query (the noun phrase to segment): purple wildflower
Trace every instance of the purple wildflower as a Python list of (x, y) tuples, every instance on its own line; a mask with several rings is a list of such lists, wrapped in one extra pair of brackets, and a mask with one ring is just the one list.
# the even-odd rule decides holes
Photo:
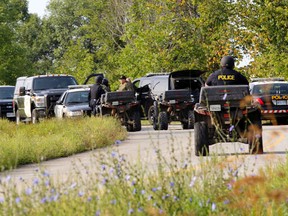
[(131, 215), (134, 211), (131, 207), (128, 211), (128, 215)]
[(145, 190), (141, 190), (141, 194), (143, 195), (147, 192)]
[(31, 195), (32, 193), (32, 189), (31, 188), (27, 188), (25, 192), (27, 196), (28, 195)]
[(230, 203), (230, 201), (229, 200), (225, 200), (222, 202), (226, 205)]
[(34, 178), (33, 183), (34, 185), (38, 185), (39, 183), (39, 179), (38, 178)]
[(117, 140), (113, 143), (116, 145), (119, 145), (123, 142), (121, 140)]
[(138, 212), (143, 212), (144, 210), (144, 209), (140, 207), (136, 210), (138, 210)]
[(106, 165), (102, 164), (101, 167), (102, 171), (105, 171), (106, 169)]
[(95, 216), (100, 216), (100, 210), (97, 210), (95, 214)]
[(21, 200), (20, 197), (17, 197), (15, 200), (16, 204), (20, 203)]
[(194, 176), (191, 181), (189, 185), (189, 187), (193, 187), (197, 178), (198, 177)]
[(105, 177), (102, 181), (102, 184), (105, 185), (108, 181), (107, 177), (106, 179)]
[(3, 203), (5, 201), (4, 197), (0, 197), (0, 203)]
[(117, 156), (117, 154), (114, 150), (113, 152), (112, 150), (111, 155), (113, 158)]
[(152, 191), (155, 192), (157, 191), (157, 188), (152, 188)]
[(42, 174), (43, 176), (48, 177), (51, 175), (49, 173), (46, 169)]
[(84, 196), (85, 193), (83, 191), (79, 191), (78, 194), (79, 198), (80, 197)]
[(214, 203), (212, 203), (211, 210), (214, 211), (216, 210), (216, 204)]
[(112, 200), (109, 202), (113, 205), (114, 205), (118, 202), (117, 201), (116, 199)]
[(130, 179), (130, 175), (126, 175), (125, 179), (127, 180), (125, 181), (129, 181)]
[(11, 176), (9, 175), (7, 176), (6, 177), (6, 182), (9, 182), (11, 180)]
[(77, 185), (77, 183), (75, 182), (71, 184), (70, 187), (72, 189), (74, 189)]
[(170, 182), (170, 187), (172, 187), (172, 189), (175, 185), (175, 183), (174, 182)]

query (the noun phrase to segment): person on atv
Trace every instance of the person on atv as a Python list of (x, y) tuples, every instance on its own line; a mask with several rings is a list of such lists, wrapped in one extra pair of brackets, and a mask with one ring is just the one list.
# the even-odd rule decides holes
[(104, 78), (103, 77), (102, 83), (102, 87), (105, 92), (111, 92), (109, 83), (108, 79)]
[(123, 75), (119, 78), (120, 84), (118, 91), (134, 91), (134, 88), (132, 83), (128, 81), (127, 82), (126, 76)]
[(221, 63), (221, 69), (218, 70), (214, 72), (208, 77), (206, 81), (205, 86), (209, 86), (228, 85), (249, 85), (247, 78), (240, 73), (234, 70), (235, 62), (233, 57), (231, 56), (224, 56), (221, 60), (220, 65)]
[(94, 86), (91, 86), (89, 94), (89, 106), (90, 106), (92, 110), (92, 114), (95, 116), (97, 113), (97, 106), (100, 105), (101, 94), (105, 94), (104, 88), (103, 90), (101, 83), (102, 84), (103, 77), (101, 76), (97, 76), (95, 79), (95, 84), (92, 85)]

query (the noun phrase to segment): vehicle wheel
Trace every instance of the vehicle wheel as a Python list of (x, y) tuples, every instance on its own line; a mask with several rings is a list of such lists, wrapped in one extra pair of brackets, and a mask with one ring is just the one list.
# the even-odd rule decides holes
[(208, 156), (209, 154), (208, 134), (208, 127), (206, 122), (196, 122), (194, 126), (194, 137), (195, 151), (195, 155), (198, 156)]
[(148, 110), (148, 112), (147, 117), (150, 124), (153, 125), (153, 121), (154, 111), (154, 106), (151, 106)]
[(154, 100), (153, 107), (153, 118), (152, 116), (153, 124), (153, 129), (155, 130), (159, 130), (159, 118), (158, 114), (159, 112), (158, 107), (158, 103), (155, 101)]
[(249, 147), (249, 152), (252, 154), (263, 154), (263, 143), (262, 132), (261, 113), (259, 112), (256, 114), (251, 115), (249, 119), (250, 119), (251, 124), (248, 127), (248, 133), (247, 135)]
[(16, 120), (15, 120), (17, 125), (19, 125), (21, 121), (19, 110), (16, 110), (15, 116)]
[(133, 131), (140, 131), (141, 129), (141, 116), (139, 111), (135, 111), (135, 113), (134, 111), (132, 115), (133, 125)]
[(188, 129), (194, 129), (195, 119), (194, 111), (193, 110), (189, 110), (188, 115)]
[(126, 129), (128, 132), (132, 132), (133, 130), (133, 125), (132, 124), (128, 124), (126, 125)]
[(36, 109), (33, 109), (31, 115), (31, 120), (32, 124), (35, 124), (39, 122), (39, 120)]
[(168, 117), (167, 112), (160, 112), (159, 115), (159, 121), (158, 119), (159, 123), (159, 130), (167, 130), (168, 128)]

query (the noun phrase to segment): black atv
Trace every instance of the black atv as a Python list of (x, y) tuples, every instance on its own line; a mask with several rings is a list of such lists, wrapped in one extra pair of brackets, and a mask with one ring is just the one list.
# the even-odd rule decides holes
[(169, 90), (164, 92), (163, 96), (158, 97), (153, 95), (154, 102), (153, 107), (153, 126), (154, 130), (168, 130), (168, 124), (172, 121), (180, 121), (183, 129), (194, 129), (194, 101), (192, 96), (190, 90)]
[(202, 87), (201, 89), (199, 102), (195, 107), (195, 123), (194, 127), (195, 147), (195, 152), (196, 156), (205, 156), (209, 154), (209, 145), (221, 142), (240, 142), (249, 144), (249, 152), (252, 154), (263, 154), (262, 128), (261, 117), (261, 112), (258, 106), (253, 104), (251, 95), (249, 93), (249, 87), (246, 85), (241, 85), (237, 86), (233, 85), (229, 85), (225, 86), (216, 86)]
[(118, 91), (116, 92), (108, 92), (102, 95), (101, 99), (101, 103), (99, 107), (98, 108), (100, 116), (112, 116), (118, 118), (121, 122), (121, 124), (125, 126), (127, 129), (127, 131), (140, 131), (141, 129), (141, 125), (140, 106), (139, 102), (136, 100), (135, 96), (134, 91)]

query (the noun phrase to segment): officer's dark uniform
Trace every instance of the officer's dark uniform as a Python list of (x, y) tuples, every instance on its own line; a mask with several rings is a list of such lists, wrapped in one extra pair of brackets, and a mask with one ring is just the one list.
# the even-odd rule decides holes
[(234, 70), (233, 71), (234, 65), (234, 60), (233, 58), (229, 56), (226, 56), (222, 58), (221, 63), (222, 69), (220, 69), (214, 72), (208, 77), (206, 81), (206, 85), (210, 86), (227, 85), (249, 85), (249, 83), (245, 76), (244, 76), (240, 73)]
[(89, 104), (92, 109), (93, 116), (94, 115), (95, 115), (97, 111), (96, 109), (97, 105), (100, 105), (100, 101), (102, 93), (103, 94), (105, 94), (105, 92), (102, 87), (101, 85), (103, 78), (101, 76), (97, 76), (95, 81), (97, 82), (90, 88), (89, 99), (90, 97), (90, 104)]

